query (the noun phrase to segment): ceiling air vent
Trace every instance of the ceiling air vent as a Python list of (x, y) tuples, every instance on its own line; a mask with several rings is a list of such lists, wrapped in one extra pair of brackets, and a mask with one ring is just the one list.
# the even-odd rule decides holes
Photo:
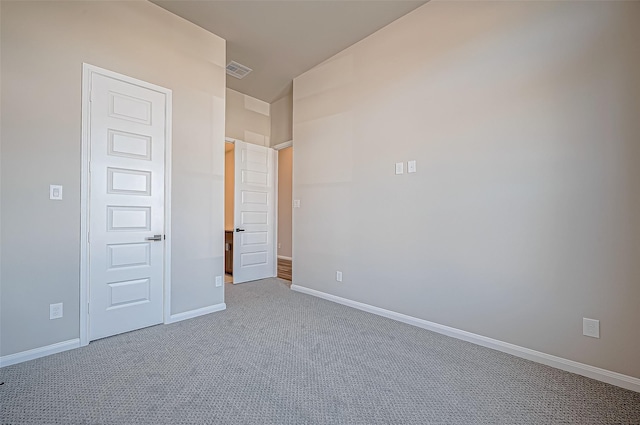
[(226, 72), (227, 74), (239, 79), (242, 79), (252, 71), (252, 69), (238, 63), (232, 60), (226, 67)]

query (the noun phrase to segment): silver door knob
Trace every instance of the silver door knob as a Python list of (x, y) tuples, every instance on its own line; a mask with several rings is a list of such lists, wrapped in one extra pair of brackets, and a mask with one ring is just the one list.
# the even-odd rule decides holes
[(162, 235), (155, 235), (152, 237), (148, 237), (144, 239), (147, 241), (162, 241)]

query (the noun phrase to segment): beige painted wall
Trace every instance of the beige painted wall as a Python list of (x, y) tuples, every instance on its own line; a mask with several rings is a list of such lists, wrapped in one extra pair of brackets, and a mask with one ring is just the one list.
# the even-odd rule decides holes
[(234, 196), (235, 168), (234, 145), (228, 142), (225, 149), (225, 230), (230, 230), (234, 229)]
[(282, 143), (287, 142), (292, 140), (293, 96), (294, 95), (290, 94), (270, 104), (271, 106), (271, 146), (275, 146)]
[[(224, 40), (148, 2), (3, 2), (1, 7), (1, 106), (2, 110), (1, 203), (1, 270), (0, 355), (7, 355), (73, 339), (79, 337), (80, 179), (81, 159), (81, 96), (82, 66), (85, 62), (168, 88), (173, 91), (172, 235), (172, 314), (223, 303), (223, 288), (215, 288), (212, 276), (224, 274), (223, 192), (224, 188), (225, 44)], [(49, 303), (64, 302), (64, 318), (49, 321)], [(49, 201), (48, 193), (49, 184), (63, 184), (63, 201)]]
[(278, 233), (277, 237), (278, 245), (278, 249), (277, 254), (281, 256), (292, 257), (292, 177), (293, 155), (293, 147), (278, 150)]
[(226, 91), (226, 136), (234, 139), (238, 139), (246, 142), (264, 146), (270, 146), (270, 128), (271, 124), (270, 111), (270, 105), (260, 100), (227, 88)]
[[(294, 211), (295, 284), (639, 378), (640, 340), (637, 327), (640, 322), (640, 142), (640, 48), (640, 2), (430, 2), (294, 80), (294, 199), (301, 199), (301, 208)], [(601, 339), (582, 336), (582, 317), (601, 320)], [(394, 175), (394, 162), (417, 160), (416, 174)], [(343, 270), (344, 282), (335, 282), (335, 270)]]

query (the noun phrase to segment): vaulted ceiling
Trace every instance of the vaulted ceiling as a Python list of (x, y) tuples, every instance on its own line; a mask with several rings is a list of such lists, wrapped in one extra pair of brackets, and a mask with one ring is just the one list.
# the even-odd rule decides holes
[(157, 5), (227, 40), (227, 62), (234, 60), (254, 70), (242, 80), (227, 76), (227, 87), (270, 103), (289, 93), (291, 89), (292, 79), (425, 3), (427, 1), (395, 0), (299, 0), (279, 1), (263, 0), (259, 1), (169, 0), (151, 0)]

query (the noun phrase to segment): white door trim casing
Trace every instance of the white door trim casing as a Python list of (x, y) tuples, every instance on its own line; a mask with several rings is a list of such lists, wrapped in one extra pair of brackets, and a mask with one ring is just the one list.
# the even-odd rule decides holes
[(80, 345), (85, 347), (89, 342), (89, 269), (89, 206), (90, 196), (89, 165), (90, 155), (90, 103), (92, 76), (98, 74), (162, 93), (166, 96), (165, 111), (165, 198), (164, 210), (165, 218), (164, 226), (165, 244), (165, 251), (163, 273), (164, 277), (163, 294), (164, 301), (163, 310), (164, 323), (169, 323), (171, 312), (171, 269), (171, 177), (172, 93), (169, 89), (88, 64), (83, 63), (82, 86), (82, 132), (81, 155), (81, 214), (80, 287)]
[[(293, 140), (291, 140), (272, 146), (266, 146), (264, 147), (269, 147), (277, 151), (280, 150), (293, 146)], [(229, 137), (225, 137), (225, 142), (234, 144), (237, 141), (245, 143), (245, 141), (240, 139), (237, 139)], [(261, 146), (263, 145), (259, 145), (257, 146)]]
[(277, 145), (272, 146), (273, 149), (277, 151), (288, 148), (293, 146), (293, 140), (289, 140), (289, 141), (281, 143)]

